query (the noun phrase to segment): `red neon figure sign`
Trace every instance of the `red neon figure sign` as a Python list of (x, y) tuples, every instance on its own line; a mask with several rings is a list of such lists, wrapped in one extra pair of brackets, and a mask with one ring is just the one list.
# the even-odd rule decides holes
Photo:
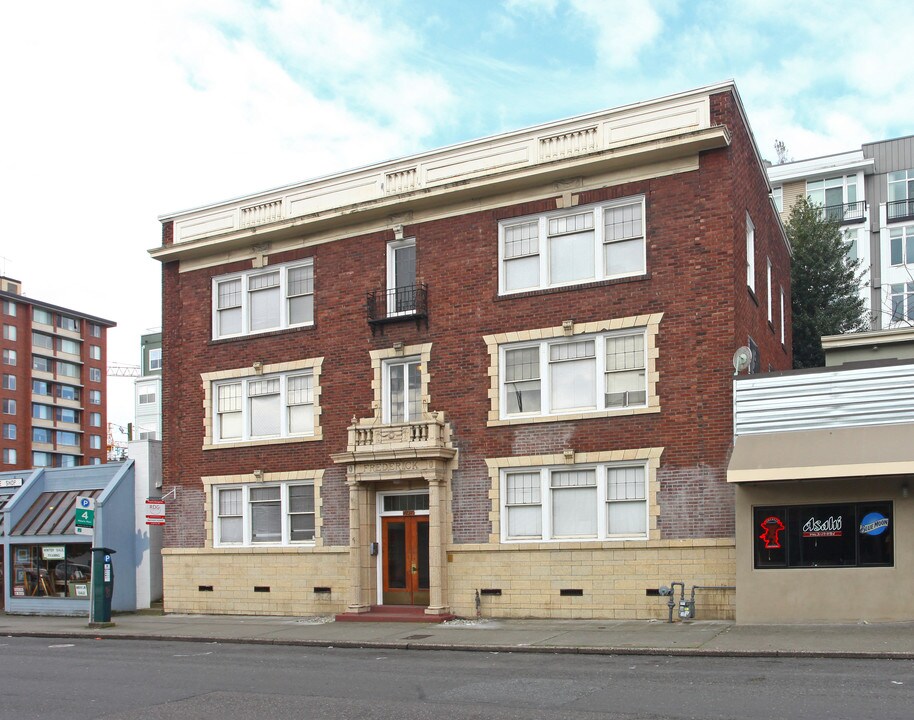
[(765, 519), (760, 525), (764, 532), (758, 537), (765, 542), (765, 549), (780, 549), (781, 545), (779, 541), (779, 532), (785, 529), (783, 522), (777, 516), (772, 516)]

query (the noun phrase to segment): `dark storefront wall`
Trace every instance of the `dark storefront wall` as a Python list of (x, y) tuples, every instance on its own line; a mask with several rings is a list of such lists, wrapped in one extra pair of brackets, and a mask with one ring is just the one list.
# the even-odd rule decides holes
[[(914, 607), (909, 600), (914, 592), (914, 499), (911, 495), (912, 476), (739, 483), (736, 490), (737, 532), (737, 622), (766, 623), (894, 621), (914, 621)], [(876, 534), (873, 522), (886, 528)], [(879, 516), (888, 520), (888, 525), (878, 520)], [(869, 532), (859, 532), (862, 523)], [(902, 488), (908, 484), (907, 498)]]

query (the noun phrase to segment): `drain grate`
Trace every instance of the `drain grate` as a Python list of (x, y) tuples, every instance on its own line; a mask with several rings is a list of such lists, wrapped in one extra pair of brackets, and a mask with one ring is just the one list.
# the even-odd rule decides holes
[(417, 640), (432, 637), (432, 634), (415, 634), (413, 635), (407, 636), (403, 639), (412, 640)]

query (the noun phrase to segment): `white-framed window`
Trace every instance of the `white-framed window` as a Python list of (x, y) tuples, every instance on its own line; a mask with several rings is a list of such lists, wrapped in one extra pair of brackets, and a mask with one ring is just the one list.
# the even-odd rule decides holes
[(145, 383), (138, 386), (138, 403), (141, 405), (154, 404), (157, 400), (156, 383)]
[(314, 296), (313, 259), (302, 261), (213, 278), (213, 337), (217, 339), (252, 334), (285, 328), (312, 325), (314, 320)]
[(17, 313), (17, 306), (15, 302), (8, 300), (3, 300), (3, 310), (4, 314), (12, 317), (16, 317)]
[(646, 539), (648, 534), (647, 469), (645, 462), (630, 463), (599, 463), (591, 465), (567, 465), (543, 467), (501, 469), (502, 541), (507, 542), (525, 541), (574, 540)]
[(89, 448), (95, 450), (101, 450), (101, 435), (89, 435)]
[(783, 346), (785, 343), (786, 338), (785, 315), (785, 296), (783, 287), (779, 287), (780, 293), (779, 297), (780, 301), (780, 341)]
[(2, 435), (3, 439), (9, 440), (13, 440), (17, 439), (17, 425), (12, 423), (3, 423), (2, 428)]
[(97, 360), (101, 360), (101, 347), (97, 345), (90, 345), (89, 352), (90, 359)]
[(3, 374), (2, 379), (2, 389), (7, 390), (16, 390), (16, 376), (11, 374)]
[(767, 296), (767, 319), (769, 323), (773, 323), (773, 307), (772, 284), (772, 265), (769, 257), (766, 261)]
[(888, 185), (888, 196), (890, 201), (900, 200), (910, 198), (914, 198), (914, 169), (890, 172), (887, 179)]
[(747, 284), (750, 290), (755, 291), (755, 227), (748, 213), (746, 213), (746, 256)]
[(97, 390), (89, 390), (89, 403), (97, 405), (101, 404), (101, 391)]
[(314, 435), (315, 420), (313, 376), (311, 371), (240, 378), (213, 383), (213, 396), (214, 443)]
[(17, 341), (17, 328), (15, 325), (5, 324), (3, 326), (3, 338), (10, 341)]
[(78, 434), (71, 431), (57, 431), (57, 437), (56, 441), (58, 446), (78, 446), (80, 442)]
[(386, 308), (388, 316), (393, 316), (414, 313), (416, 309), (416, 242), (414, 237), (387, 243), (387, 291), (386, 295), (387, 303)]
[(856, 207), (857, 199), (857, 175), (853, 174), (812, 181), (807, 181), (807, 198), (810, 203), (821, 206), (827, 218), (840, 221), (844, 220), (846, 215), (850, 217), (855, 217), (863, 211)]
[(95, 382), (101, 382), (101, 370), (98, 368), (89, 368), (89, 377), (90, 381)]
[(503, 418), (530, 416), (571, 414), (583, 411), (598, 411), (645, 406), (647, 401), (646, 370), (646, 331), (615, 331), (592, 335), (554, 338), (547, 340), (504, 345), (500, 347), (501, 404)]
[(249, 484), (237, 486), (214, 487), (215, 518), (214, 537), (214, 546), (290, 545), (315, 542), (315, 502), (313, 482), (290, 482), (277, 484)]
[(162, 348), (153, 348), (149, 350), (148, 361), (150, 370), (160, 370), (162, 367)]
[(90, 335), (93, 337), (101, 337), (101, 331), (102, 329), (100, 325), (92, 323), (90, 323), (89, 326)]
[(3, 414), (16, 415), (16, 403), (15, 399), (4, 398), (2, 401), (2, 410)]
[(645, 200), (642, 195), (614, 201), (538, 215), (501, 221), (499, 225), (500, 293), (507, 294), (545, 288), (565, 286), (607, 279), (643, 275), (646, 271), (646, 247)]
[(59, 315), (57, 321), (57, 326), (62, 329), (74, 332), (79, 332), (79, 321), (75, 318), (63, 315)]
[(891, 322), (894, 323), (914, 322), (914, 282), (908, 282), (906, 283), (894, 283), (890, 285)]
[(414, 421), (421, 418), (421, 378), (420, 359), (415, 357), (386, 361), (383, 366), (384, 371), (383, 380), (384, 388), (382, 405), (384, 422), (391, 423), (401, 423)]
[(63, 361), (57, 361), (56, 363), (57, 375), (75, 378), (78, 378), (80, 374), (80, 367), (76, 364)]
[(775, 207), (778, 212), (783, 212), (783, 186), (777, 186), (772, 189), (772, 198), (774, 202)]
[(2, 363), (13, 366), (17, 365), (17, 351), (10, 349), (2, 349)]
[(10, 448), (4, 448), (2, 452), (3, 454), (3, 464), (17, 464), (17, 453), (16, 449)]
[(92, 457), (88, 459), (88, 464), (91, 465), (98, 465), (102, 464), (102, 462), (101, 458), (97, 457)]
[(89, 412), (89, 425), (93, 427), (101, 427), (101, 413), (97, 412)]
[(53, 315), (48, 311), (38, 308), (33, 308), (33, 321), (37, 323), (52, 326), (54, 325)]
[(914, 226), (905, 226), (889, 229), (890, 245), (890, 264), (893, 266), (899, 266), (907, 264), (914, 264)]
[(57, 338), (56, 341), (57, 349), (62, 352), (74, 355), (79, 355), (81, 351), (81, 347), (79, 342), (66, 338)]

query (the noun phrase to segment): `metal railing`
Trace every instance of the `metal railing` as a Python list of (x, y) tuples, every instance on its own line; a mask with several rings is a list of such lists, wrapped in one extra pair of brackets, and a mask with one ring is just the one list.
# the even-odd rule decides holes
[(896, 201), (886, 202), (887, 218), (889, 222), (914, 218), (914, 197)]
[(402, 318), (427, 318), (427, 284), (420, 284), (370, 292), (367, 296), (367, 310), (369, 323), (383, 323)]
[(836, 221), (840, 224), (861, 222), (865, 219), (866, 201), (857, 201), (855, 202), (826, 206), (822, 209), (827, 219)]

